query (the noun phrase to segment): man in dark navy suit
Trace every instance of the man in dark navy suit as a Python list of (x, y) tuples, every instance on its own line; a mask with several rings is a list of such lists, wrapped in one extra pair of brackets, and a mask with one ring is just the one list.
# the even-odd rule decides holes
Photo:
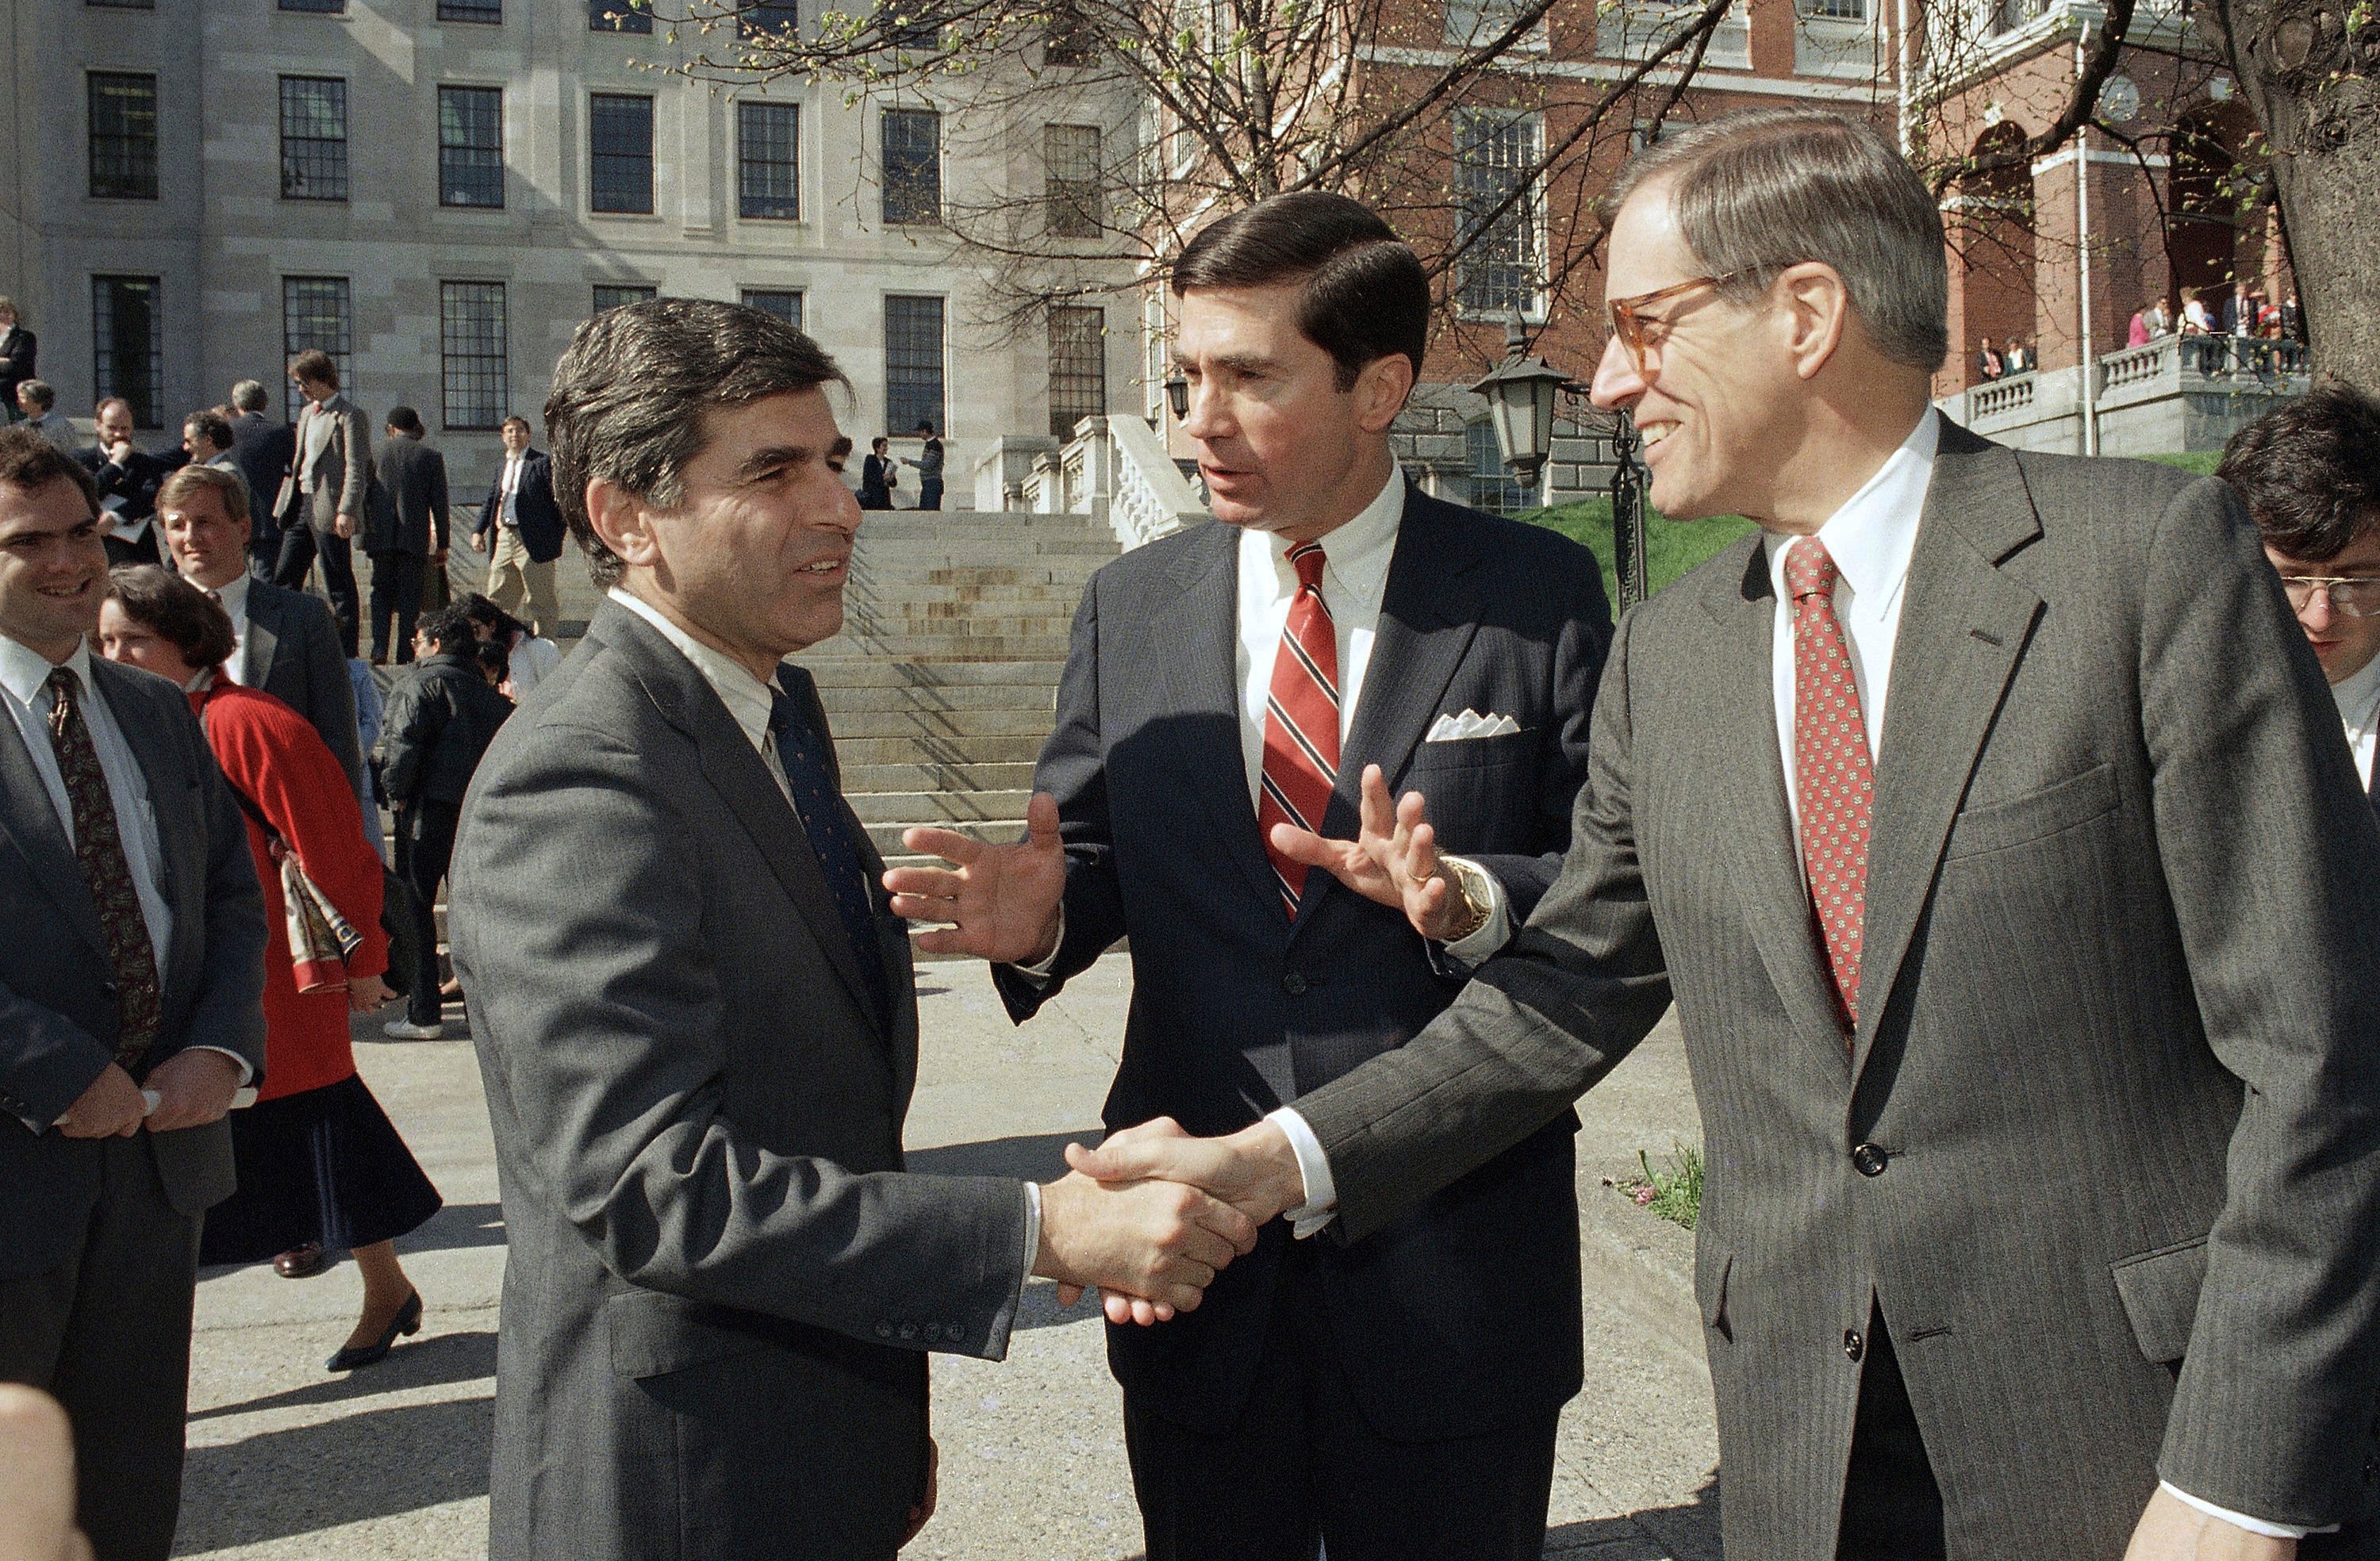
[[(1082, 601), (1026, 843), (990, 848), (941, 830), (914, 831), (909, 843), (958, 865), (889, 874), (902, 914), (957, 924), (920, 946), (988, 957), (1010, 1013), (1021, 1022), (1123, 937), (1130, 937), (1135, 987), (1120, 1071), (1103, 1113), (1111, 1129), (1170, 1117), (1197, 1134), (1245, 1127), (1412, 1036), (1524, 919), (1557, 873), (1585, 766), (1588, 715), (1611, 628), (1596, 560), (1557, 534), (1437, 501), (1408, 486), (1388, 442), (1423, 358), (1430, 300), (1421, 263), (1376, 214), (1344, 197), (1310, 191), (1269, 200), (1207, 227), (1173, 272), (1186, 418), (1217, 520), (1136, 550), (1099, 572)], [(1572, 1119), (1549, 1125), (1387, 1228), (1356, 1241), (1296, 1240), (1277, 1222), (1191, 1315), (1143, 1329), (1161, 1310), (1111, 1300), (1110, 1343), (1149, 1558), (1285, 1557), (1536, 1557), (1542, 1550), (1558, 1412), (1583, 1380)]]
[(2380, 401), (2345, 386), (2332, 385), (2265, 415), (2232, 436), (2216, 474), (2239, 491), (2260, 532), (2267, 553), (2331, 687), (2351, 751), (2367, 791), (2374, 788), (2374, 742), (2380, 742)]

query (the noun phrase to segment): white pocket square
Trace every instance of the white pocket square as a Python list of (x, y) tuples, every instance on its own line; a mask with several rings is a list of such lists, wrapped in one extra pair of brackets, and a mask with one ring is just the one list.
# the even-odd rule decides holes
[(1429, 743), (1450, 742), (1516, 733), (1522, 729), (1513, 718), (1504, 715), (1483, 716), (1466, 707), (1456, 716), (1439, 715), (1424, 740)]

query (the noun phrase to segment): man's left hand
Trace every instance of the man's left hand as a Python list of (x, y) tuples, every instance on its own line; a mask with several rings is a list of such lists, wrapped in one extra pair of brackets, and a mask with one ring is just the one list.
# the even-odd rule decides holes
[(1354, 841), (1332, 840), (1286, 823), (1273, 826), (1270, 844), (1291, 859), (1328, 871), (1349, 889), (1376, 902), (1402, 911), (1422, 937), (1441, 940), (1466, 917), (1467, 904), (1450, 868), (1441, 861), (1422, 793), (1411, 791), (1392, 803), (1378, 765), (1367, 765), (1362, 780), (1359, 837)]
[(333, 529), (334, 535), (342, 538), (349, 538), (356, 535), (358, 528), (356, 517), (344, 512), (335, 516)]
[(148, 1074), (143, 1086), (161, 1096), (156, 1108), (150, 1113), (144, 1125), (152, 1132), (198, 1127), (222, 1119), (228, 1111), (240, 1082), (240, 1069), (233, 1058), (220, 1051), (193, 1048), (168, 1058)]
[(2125, 1561), (2295, 1561), (2299, 1541), (2259, 1535), (2189, 1506), (2161, 1485), (2151, 1497), (2125, 1554)]
[(929, 1437), (929, 1459), (925, 1489), (919, 1500), (909, 1510), (905, 1532), (896, 1548), (903, 1548), (914, 1540), (934, 1515), (939, 1499), (939, 1444)]

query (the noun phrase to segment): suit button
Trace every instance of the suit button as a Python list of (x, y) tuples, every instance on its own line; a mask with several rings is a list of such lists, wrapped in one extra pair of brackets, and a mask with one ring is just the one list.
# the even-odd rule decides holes
[(899, 1337), (905, 1341), (914, 1341), (917, 1335), (917, 1325), (913, 1322), (904, 1322), (899, 1328)]
[(929, 1342), (939, 1341), (942, 1331), (940, 1324), (929, 1323), (925, 1325), (924, 1334), (926, 1339)]
[(893, 1337), (893, 1330), (891, 1325), (885, 1322), (880, 1322), (873, 1326), (876, 1336), (880, 1338), (889, 1339)]
[(1862, 1361), (1864, 1351), (1864, 1342), (1858, 1330), (1846, 1330), (1843, 1336), (1842, 1348), (1847, 1360), (1855, 1364)]
[(1307, 989), (1308, 984), (1306, 978), (1300, 973), (1293, 971), (1283, 975), (1281, 982), (1282, 989), (1291, 996), (1303, 995)]
[(1872, 1143), (1864, 1143), (1852, 1149), (1852, 1159), (1854, 1167), (1862, 1175), (1872, 1178), (1881, 1175), (1885, 1170), (1888, 1158), (1884, 1151)]
[(964, 1325), (956, 1321), (944, 1325), (945, 1337), (953, 1342), (961, 1341), (965, 1335)]
[(119, 990), (118, 984), (113, 980), (103, 981), (103, 991), (111, 996), (117, 995)]
[(2368, 1483), (2380, 1482), (2380, 1458), (2367, 1458), (2362, 1467), (2362, 1472), (2363, 1480)]

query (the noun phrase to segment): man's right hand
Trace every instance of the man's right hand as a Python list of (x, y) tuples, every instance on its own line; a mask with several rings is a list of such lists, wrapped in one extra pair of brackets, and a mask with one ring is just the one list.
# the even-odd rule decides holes
[(111, 1062), (64, 1114), (56, 1125), (63, 1135), (71, 1138), (129, 1137), (142, 1127), (148, 1107), (140, 1088), (122, 1067)]
[(1058, 1280), (1066, 1298), (1092, 1287), (1146, 1299), (1164, 1316), (1195, 1309), (1217, 1272), (1256, 1245), (1257, 1225), (1238, 1210), (1194, 1188), (1160, 1180), (1111, 1185), (1074, 1174), (1041, 1186), (1041, 1228), (1033, 1273)]
[(489, 553), (491, 543), (491, 535), (486, 532), (472, 532), (468, 538), (469, 544), (475, 551), (484, 554)]
[(891, 870), (883, 876), (893, 913), (912, 921), (953, 924), (917, 937), (917, 947), (927, 953), (968, 955), (1003, 963), (1037, 964), (1055, 952), (1061, 928), (1060, 907), (1064, 887), (1065, 865), (1057, 805), (1049, 793), (1036, 793), (1027, 805), (1028, 839), (1014, 845), (992, 845), (950, 829), (912, 828), (902, 837), (909, 851), (940, 856), (953, 864), (956, 870), (912, 867)]

